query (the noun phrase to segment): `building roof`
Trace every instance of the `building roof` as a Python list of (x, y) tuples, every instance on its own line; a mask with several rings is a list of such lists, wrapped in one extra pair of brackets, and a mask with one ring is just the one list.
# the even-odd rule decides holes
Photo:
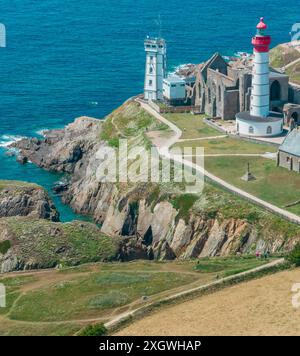
[(245, 112), (241, 112), (236, 115), (236, 118), (242, 121), (251, 122), (262, 122), (260, 123), (275, 122), (282, 121), (283, 119), (283, 115), (280, 113), (274, 112), (270, 112), (268, 117), (264, 117), (256, 116), (251, 115), (249, 111), (243, 111)]
[(257, 29), (261, 29), (260, 30), (268, 28), (267, 27), (267, 26), (264, 22), (264, 18), (262, 17), (261, 16), (259, 24), (257, 25)]
[(288, 77), (288, 75), (287, 74), (278, 72), (271, 69), (270, 72), (270, 78), (281, 78), (279, 77), (285, 78), (283, 77)]
[(163, 80), (169, 83), (185, 83), (184, 79), (183, 79), (176, 75), (171, 75), (169, 76)]
[(296, 129), (294, 129), (288, 134), (283, 142), (279, 148), (280, 151), (283, 151), (290, 154), (295, 155), (300, 157), (300, 130)]

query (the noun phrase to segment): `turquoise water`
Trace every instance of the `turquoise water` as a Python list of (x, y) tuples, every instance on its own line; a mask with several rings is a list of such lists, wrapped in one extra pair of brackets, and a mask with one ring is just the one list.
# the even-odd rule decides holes
[[(162, 22), (161, 31), (168, 44), (168, 65), (170, 70), (183, 63), (200, 62), (206, 59), (217, 50), (224, 55), (230, 55), (238, 51), (251, 51), (250, 39), (260, 16), (264, 15), (275, 45), (289, 40), (289, 34), (292, 24), (300, 22), (299, 1), (290, 0), (282, 4), (280, 0), (266, 1), (209, 0), (197, 1), (170, 0), (165, 2), (154, 0), (88, 0), (44, 0), (38, 2), (34, 0), (2, 0), (0, 22), (6, 25), (7, 33), (7, 48), (0, 48), (0, 146), (21, 136), (37, 135), (41, 129), (61, 127), (70, 122), (76, 117), (85, 115), (102, 118), (129, 97), (142, 91), (144, 74), (144, 61), (143, 40), (147, 34), (157, 36), (159, 29), (156, 21), (160, 13)], [(14, 158), (4, 156), (4, 148), (0, 147), (0, 179), (18, 179), (39, 183), (49, 190), (54, 183), (62, 177), (45, 172), (31, 165), (21, 166), (15, 162)], [(55, 196), (54, 198), (64, 222), (78, 217)]]

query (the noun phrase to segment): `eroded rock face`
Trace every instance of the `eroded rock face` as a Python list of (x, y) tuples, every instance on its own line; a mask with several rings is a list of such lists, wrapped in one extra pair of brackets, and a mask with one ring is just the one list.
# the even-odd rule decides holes
[(19, 182), (2, 181), (0, 191), (0, 217), (21, 216), (29, 216), (35, 218), (47, 219), (53, 221), (59, 221), (59, 214), (45, 190), (36, 185)]

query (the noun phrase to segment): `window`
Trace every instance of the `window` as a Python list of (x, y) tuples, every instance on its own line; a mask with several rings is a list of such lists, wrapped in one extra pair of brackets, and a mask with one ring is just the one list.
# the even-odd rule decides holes
[(220, 102), (221, 100), (221, 86), (219, 86), (218, 89), (218, 98)]
[(185, 84), (181, 84), (181, 87), (185, 87)]
[(290, 157), (286, 157), (286, 161), (289, 162), (290, 161)]
[(249, 134), (253, 134), (254, 133), (254, 129), (251, 125), (249, 128)]
[(280, 100), (281, 96), (281, 88), (280, 83), (276, 80), (271, 84), (270, 91), (270, 97), (271, 101), (276, 101)]
[(150, 56), (150, 60), (152, 61), (153, 60), (153, 56)]
[(208, 92), (208, 102), (211, 103), (211, 91), (209, 87)]
[(267, 134), (272, 134), (272, 128), (273, 127), (269, 126), (267, 128)]
[(171, 87), (174, 87), (172, 88), (176, 87), (176, 84), (172, 84)]
[(153, 72), (153, 68), (151, 66), (149, 69), (149, 73), (152, 74)]
[(153, 81), (151, 80), (149, 80), (149, 86), (152, 86)]

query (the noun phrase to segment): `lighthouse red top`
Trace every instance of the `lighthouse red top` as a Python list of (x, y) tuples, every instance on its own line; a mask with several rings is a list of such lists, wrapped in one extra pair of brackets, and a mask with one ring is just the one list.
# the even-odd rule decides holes
[(265, 34), (265, 30), (267, 29), (267, 26), (264, 21), (264, 18), (261, 18), (259, 23), (257, 26), (257, 32), (256, 36), (252, 38), (252, 44), (254, 47), (254, 51), (257, 52), (268, 52), (269, 50), (269, 46), (271, 42), (271, 37)]

